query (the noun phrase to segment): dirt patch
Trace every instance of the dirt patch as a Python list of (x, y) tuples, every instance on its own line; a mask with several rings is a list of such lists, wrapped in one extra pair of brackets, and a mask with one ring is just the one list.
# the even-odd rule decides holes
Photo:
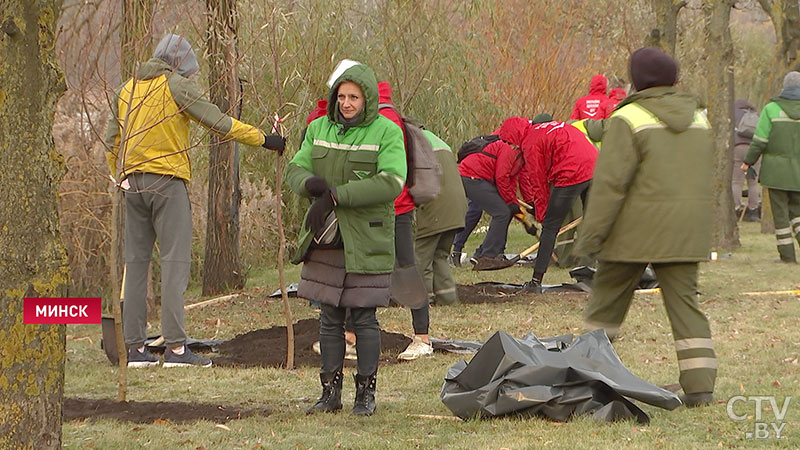
[(518, 294), (518, 289), (514, 288), (500, 287), (492, 285), (457, 285), (457, 291), (460, 303), (465, 304), (500, 303), (510, 302), (522, 298), (524, 294)]
[(465, 304), (502, 303), (517, 301), (530, 301), (536, 298), (550, 299), (551, 300), (555, 297), (584, 298), (588, 297), (588, 293), (577, 291), (549, 292), (544, 294), (536, 294), (524, 292), (520, 292), (518, 287), (506, 285), (479, 284), (475, 285), (456, 285), (460, 303)]
[[(212, 356), (213, 363), (218, 366), (237, 367), (281, 367), (285, 365), (286, 351), (286, 326), (281, 326), (252, 331), (238, 336), (221, 344), (218, 348), (219, 356)], [(314, 342), (319, 340), (319, 319), (303, 319), (293, 325), (295, 344), (295, 364), (299, 366), (320, 366), (320, 356), (313, 351), (312, 346)], [(409, 337), (396, 333), (389, 333), (381, 330), (381, 362), (385, 364), (397, 363), (397, 355), (405, 349), (411, 341)], [(355, 367), (355, 361), (345, 361), (345, 367)]]
[(174, 402), (119, 402), (109, 399), (81, 399), (65, 398), (62, 409), (64, 421), (104, 418), (143, 424), (156, 423), (173, 423), (180, 424), (206, 420), (220, 424), (229, 421), (251, 416), (267, 416), (272, 413), (268, 408), (250, 409), (243, 409), (229, 405)]

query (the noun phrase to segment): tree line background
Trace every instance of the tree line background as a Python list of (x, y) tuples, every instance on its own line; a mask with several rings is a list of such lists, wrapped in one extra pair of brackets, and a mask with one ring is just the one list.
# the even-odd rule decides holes
[[(643, 45), (659, 45), (676, 56), (682, 66), (680, 87), (696, 94), (707, 104), (715, 138), (715, 248), (726, 250), (739, 246), (730, 189), (733, 98), (746, 98), (759, 108), (778, 91), (783, 75), (800, 60), (800, 9), (797, 0), (665, 0), (595, 1), (447, 0), (420, 3), (410, 0), (255, 1), (251, 0), (0, 0), (0, 232), (0, 278), (5, 282), (0, 305), (0, 448), (60, 448), (64, 371), (65, 325), (23, 325), (22, 298), (106, 293), (114, 285), (118, 297), (121, 215), (119, 197), (110, 187), (101, 139), (108, 116), (110, 93), (146, 59), (164, 32), (178, 32), (191, 40), (202, 67), (198, 82), (222, 109), (269, 130), (272, 116), (282, 116), (292, 156), (306, 115), (326, 92), (324, 82), (337, 61), (348, 56), (368, 64), (395, 87), (395, 100), (406, 115), (418, 118), (455, 148), (464, 140), (493, 130), (507, 117), (548, 111), (565, 120), (575, 98), (586, 92), (591, 74), (604, 73), (614, 83), (627, 83), (625, 62), (631, 51)], [(293, 194), (276, 198), (276, 157), (260, 149), (241, 149), (210, 137), (198, 127), (193, 138), (193, 179), (190, 189), (195, 224), (194, 281), (214, 266), (225, 276), (202, 288), (207, 293), (241, 286), (249, 266), (274, 265), (278, 251), (276, 205), (283, 204), (290, 239), (297, 232), (302, 206)]]
[[(718, 84), (708, 73), (733, 69), (736, 95), (762, 107), (785, 72), (774, 68), (778, 50), (774, 22), (764, 10), (787, 2), (635, 0), (630, 2), (598, 1), (447, 0), (432, 2), (401, 0), (318, 1), (214, 0), (95, 0), (65, 0), (58, 24), (57, 53), (69, 88), (59, 102), (53, 130), (57, 148), (66, 156), (67, 172), (60, 186), (59, 205), (63, 238), (69, 254), (72, 292), (98, 295), (114, 284), (109, 271), (114, 225), (102, 136), (108, 116), (109, 94), (151, 55), (155, 44), (167, 31), (181, 34), (191, 40), (202, 69), (196, 81), (222, 109), (269, 132), (274, 113), (284, 117), (283, 130), (289, 140), (284, 165), (298, 146), (299, 135), (317, 99), (327, 97), (326, 79), (341, 58), (356, 59), (373, 67), (379, 79), (392, 82), (395, 102), (406, 115), (417, 119), (455, 148), (469, 138), (495, 130), (505, 117), (551, 112), (556, 119), (567, 120), (575, 99), (587, 92), (589, 79), (595, 72), (607, 75), (611, 87), (628, 85), (627, 56), (641, 45), (660, 45), (675, 54), (681, 65), (680, 86), (714, 105)], [(190, 187), (194, 221), (193, 281), (199, 281), (226, 270), (239, 275), (218, 280), (203, 293), (213, 293), (242, 286), (249, 267), (275, 264), (278, 247), (274, 154), (255, 148), (230, 149), (222, 159), (206, 130), (196, 129), (192, 138), (197, 147), (191, 150), (193, 177)], [(712, 12), (703, 10), (711, 4), (727, 5), (731, 22), (731, 61), (711, 70), (713, 52), (724, 55), (724, 42), (707, 40)], [(297, 232), (304, 206), (288, 192), (282, 199), (289, 246)], [(240, 236), (222, 240), (213, 226), (234, 222)], [(219, 260), (219, 248), (234, 255), (209, 271), (210, 259)], [(727, 242), (728, 247), (736, 247), (735, 227), (729, 226)], [(158, 258), (153, 267), (154, 294), (158, 292)], [(237, 168), (214, 172), (231, 159)]]

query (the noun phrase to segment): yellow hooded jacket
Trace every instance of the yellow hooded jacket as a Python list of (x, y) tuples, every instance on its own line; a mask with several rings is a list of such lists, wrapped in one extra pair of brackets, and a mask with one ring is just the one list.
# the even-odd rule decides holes
[(191, 119), (225, 139), (233, 139), (246, 145), (259, 146), (264, 143), (264, 133), (257, 128), (239, 121), (221, 112), (217, 106), (207, 100), (192, 82), (180, 74), (169, 63), (154, 57), (143, 65), (136, 77), (129, 80), (115, 92), (111, 102), (112, 116), (109, 121), (105, 137), (107, 148), (106, 157), (113, 176), (121, 181), (130, 173), (143, 172), (174, 176), (188, 181), (191, 177), (191, 169), (188, 151), (193, 146), (189, 137), (189, 123)]

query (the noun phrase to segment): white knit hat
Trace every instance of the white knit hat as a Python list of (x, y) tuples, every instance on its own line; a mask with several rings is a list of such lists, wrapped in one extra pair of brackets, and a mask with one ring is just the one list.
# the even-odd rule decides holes
[(359, 62), (347, 59), (344, 59), (338, 63), (333, 72), (329, 78), (327, 82), (327, 87), (332, 88), (337, 79), (348, 69), (356, 65), (362, 64)]

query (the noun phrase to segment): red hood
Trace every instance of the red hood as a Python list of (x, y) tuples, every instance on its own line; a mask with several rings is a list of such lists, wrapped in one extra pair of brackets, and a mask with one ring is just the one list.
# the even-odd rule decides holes
[(609, 98), (615, 100), (621, 100), (625, 98), (626, 97), (626, 93), (624, 89), (620, 88), (614, 88), (610, 90), (609, 94)]
[(325, 98), (317, 101), (317, 106), (307, 117), (306, 121), (308, 126), (313, 120), (327, 115), (327, 108), (328, 102)]
[(382, 81), (378, 83), (379, 103), (386, 103), (393, 104), (392, 97), (392, 89), (390, 85), (387, 81)]
[(504, 141), (519, 146), (521, 146), (527, 132), (530, 127), (530, 123), (527, 119), (519, 117), (511, 117), (504, 121), (497, 134)]
[(589, 93), (592, 94), (597, 94), (606, 95), (607, 85), (607, 80), (605, 76), (599, 74), (594, 76), (591, 78)]

